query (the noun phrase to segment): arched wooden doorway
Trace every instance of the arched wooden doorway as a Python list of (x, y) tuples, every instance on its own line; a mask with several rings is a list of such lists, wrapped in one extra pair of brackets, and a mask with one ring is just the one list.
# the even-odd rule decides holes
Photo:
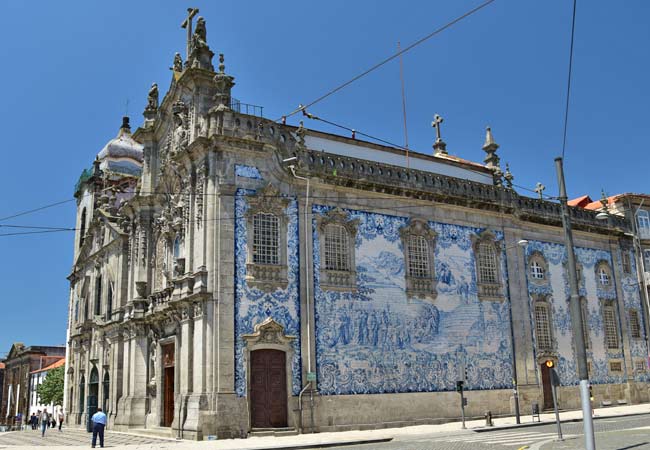
[(253, 428), (278, 428), (287, 426), (287, 391), (286, 358), (285, 352), (278, 350), (264, 349), (251, 352), (250, 396), (251, 402), (251, 419)]
[(99, 376), (97, 368), (93, 367), (90, 376), (89, 380), (87, 406), (87, 431), (92, 433), (92, 423), (91, 419), (93, 415), (97, 412), (98, 405), (99, 389)]
[(163, 405), (163, 410), (161, 426), (166, 427), (171, 427), (174, 417), (175, 376), (175, 343), (171, 343), (162, 346), (163, 383), (162, 387)]

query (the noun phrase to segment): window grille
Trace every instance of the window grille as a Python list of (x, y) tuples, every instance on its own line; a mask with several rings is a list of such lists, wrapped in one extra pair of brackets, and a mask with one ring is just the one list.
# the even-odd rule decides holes
[(618, 341), (618, 334), (616, 322), (616, 317), (614, 308), (611, 304), (603, 307), (603, 314), (605, 337), (606, 347), (609, 349), (618, 349), (619, 346)]
[(347, 230), (343, 226), (335, 224), (328, 224), (325, 229), (324, 262), (324, 268), (327, 270), (350, 271), (349, 250), (349, 239)]
[(587, 300), (583, 297), (580, 302), (581, 310), (582, 327), (584, 343), (586, 349), (590, 349), (589, 328), (589, 317)]
[(641, 326), (639, 318), (638, 310), (629, 310), (630, 328), (630, 334), (632, 338), (641, 338)]
[(536, 260), (533, 260), (530, 266), (530, 271), (532, 278), (539, 280), (543, 280), (544, 278), (545, 273), (544, 269), (540, 263)]
[(637, 214), (638, 214), (638, 225), (641, 230), (639, 231), (646, 231), (650, 230), (650, 216), (648, 212), (648, 211), (643, 210), (639, 210)]
[(273, 214), (267, 213), (259, 213), (254, 215), (253, 220), (253, 263), (260, 264), (279, 265), (279, 218)]
[(481, 242), (478, 247), (478, 254), (479, 282), (482, 283), (490, 283), (497, 284), (497, 268), (496, 253), (493, 244), (484, 242)]
[(599, 280), (601, 285), (605, 286), (609, 286), (610, 282), (610, 279), (609, 274), (605, 267), (601, 267), (599, 270)]
[(429, 247), (426, 239), (422, 236), (416, 236), (410, 235), (408, 241), (408, 255), (409, 259), (408, 264), (410, 277), (419, 278), (426, 278), (430, 276), (429, 253)]
[(610, 371), (615, 372), (621, 372), (622, 370), (622, 363), (619, 361), (614, 361), (610, 362)]
[(639, 360), (635, 360), (634, 363), (634, 368), (636, 372), (645, 372), (646, 368), (645, 367), (645, 361), (641, 359)]
[(644, 250), (644, 262), (645, 270), (646, 272), (650, 271), (650, 250)]
[(537, 345), (539, 350), (552, 350), (553, 347), (552, 342), (552, 338), (550, 324), (549, 310), (547, 305), (543, 304), (537, 304), (535, 307), (535, 318)]

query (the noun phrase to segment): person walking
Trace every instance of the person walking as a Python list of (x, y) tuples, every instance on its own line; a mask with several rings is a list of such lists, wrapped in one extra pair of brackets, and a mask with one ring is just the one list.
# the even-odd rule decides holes
[(92, 448), (95, 448), (96, 444), (97, 437), (99, 435), (100, 447), (104, 448), (104, 431), (107, 417), (101, 408), (97, 408), (97, 412), (91, 418), (93, 426)]
[(30, 418), (30, 423), (32, 430), (36, 430), (37, 428), (38, 416), (37, 418), (36, 413), (32, 413), (31, 417)]
[(48, 426), (49, 422), (49, 415), (46, 408), (41, 414), (40, 419), (41, 425), (42, 439), (45, 435), (45, 432)]
[(62, 432), (62, 425), (65, 417), (62, 410), (60, 410), (58, 416), (58, 428), (59, 432)]

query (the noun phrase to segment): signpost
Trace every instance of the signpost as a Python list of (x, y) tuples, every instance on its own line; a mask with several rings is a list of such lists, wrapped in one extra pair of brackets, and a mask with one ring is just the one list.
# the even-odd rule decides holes
[(557, 428), (558, 438), (559, 441), (563, 441), (563, 437), (561, 428), (561, 424), (559, 414), (557, 400), (557, 394), (556, 390), (560, 383), (559, 377), (555, 369), (553, 360), (547, 360), (545, 364), (549, 369), (551, 379), (553, 402)]

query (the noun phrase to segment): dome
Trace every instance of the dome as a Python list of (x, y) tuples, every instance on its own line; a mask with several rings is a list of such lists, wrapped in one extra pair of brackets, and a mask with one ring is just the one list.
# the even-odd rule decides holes
[(143, 161), (143, 145), (134, 140), (131, 134), (129, 122), (129, 117), (123, 117), (123, 122), (117, 137), (108, 142), (98, 154), (99, 166), (102, 171), (128, 175), (140, 175)]

